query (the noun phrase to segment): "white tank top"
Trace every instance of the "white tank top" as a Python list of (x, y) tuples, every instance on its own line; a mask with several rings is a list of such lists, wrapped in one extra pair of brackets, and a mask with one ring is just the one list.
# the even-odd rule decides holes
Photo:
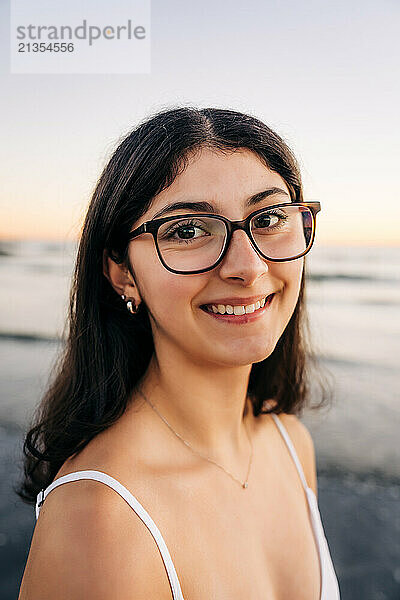
[[(101, 471), (93, 470), (83, 470), (70, 473), (55, 480), (45, 489), (41, 490), (37, 496), (36, 509), (36, 520), (38, 519), (41, 507), (48, 494), (59, 485), (70, 482), (85, 479), (92, 479), (107, 485), (116, 491), (131, 507), (146, 526), (152, 535), (159, 549), (166, 570), (172, 593), (173, 600), (184, 600), (178, 576), (168, 549), (160, 531), (145, 509), (126, 487), (109, 475)], [(307, 484), (302, 467), (294, 447), (286, 429), (276, 414), (270, 413), (286, 443), (298, 471), (307, 499), (311, 524), (318, 551), (321, 579), (321, 589), (320, 600), (340, 600), (339, 586), (324, 531), (317, 500), (313, 490)]]

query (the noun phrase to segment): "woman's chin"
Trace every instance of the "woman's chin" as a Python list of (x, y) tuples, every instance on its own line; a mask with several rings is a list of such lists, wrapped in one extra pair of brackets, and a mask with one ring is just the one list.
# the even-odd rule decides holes
[(217, 364), (221, 364), (232, 367), (237, 366), (244, 366), (263, 361), (271, 355), (276, 345), (276, 341), (267, 344), (265, 339), (261, 341), (251, 340), (233, 340), (227, 345), (219, 344), (215, 343), (207, 354), (208, 362), (214, 362)]

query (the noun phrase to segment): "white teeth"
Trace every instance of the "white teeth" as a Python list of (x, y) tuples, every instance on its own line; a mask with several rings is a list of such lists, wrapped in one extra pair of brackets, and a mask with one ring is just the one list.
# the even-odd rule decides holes
[(234, 306), (230, 305), (221, 305), (223, 304), (215, 305), (207, 305), (208, 310), (214, 313), (234, 315), (242, 315), (252, 313), (261, 308), (265, 305), (266, 298), (264, 298), (260, 301), (256, 301), (254, 304), (246, 305), (247, 306), (241, 305)]

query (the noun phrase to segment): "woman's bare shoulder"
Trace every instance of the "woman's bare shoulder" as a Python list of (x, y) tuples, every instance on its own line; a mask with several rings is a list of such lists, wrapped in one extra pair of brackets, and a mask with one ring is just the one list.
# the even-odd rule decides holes
[(104, 484), (91, 480), (80, 480), (63, 484), (51, 490), (43, 504), (36, 524), (20, 590), (19, 600), (49, 599), (68, 600), (110, 600), (117, 597), (122, 600), (134, 597), (142, 600), (153, 597), (170, 599), (170, 589), (166, 573), (156, 544), (146, 526), (121, 496)]

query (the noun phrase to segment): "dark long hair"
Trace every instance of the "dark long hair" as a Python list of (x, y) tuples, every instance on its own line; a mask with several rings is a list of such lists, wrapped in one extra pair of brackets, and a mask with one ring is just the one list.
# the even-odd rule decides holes
[[(84, 448), (94, 436), (114, 423), (125, 412), (130, 394), (147, 369), (154, 348), (149, 317), (142, 302), (136, 315), (129, 314), (123, 302), (103, 274), (103, 251), (119, 261), (126, 256), (127, 239), (131, 226), (145, 213), (154, 197), (173, 182), (186, 167), (190, 156), (203, 147), (229, 152), (242, 148), (254, 152), (267, 167), (281, 176), (289, 189), (292, 201), (303, 201), (303, 195), (300, 171), (294, 155), (281, 137), (255, 117), (235, 111), (215, 108), (200, 109), (186, 106), (161, 111), (137, 126), (120, 142), (100, 177), (93, 194), (82, 229), (70, 295), (70, 303), (64, 346), (50, 377), (47, 390), (35, 412), (23, 445), (24, 461), (24, 477), (15, 492), (26, 502), (33, 504), (39, 491), (50, 484), (66, 459)], [(304, 407), (321, 408), (329, 398), (329, 389), (323, 381), (316, 357), (309, 343), (309, 329), (305, 307), (305, 270), (303, 270), (299, 297), (293, 314), (271, 355), (263, 361), (253, 364), (248, 383), (248, 394), (252, 401), (254, 415), (267, 412), (301, 414)], [(313, 373), (319, 373), (320, 403), (312, 406), (310, 400), (311, 364)], [(272, 407), (264, 402), (272, 399)]]

